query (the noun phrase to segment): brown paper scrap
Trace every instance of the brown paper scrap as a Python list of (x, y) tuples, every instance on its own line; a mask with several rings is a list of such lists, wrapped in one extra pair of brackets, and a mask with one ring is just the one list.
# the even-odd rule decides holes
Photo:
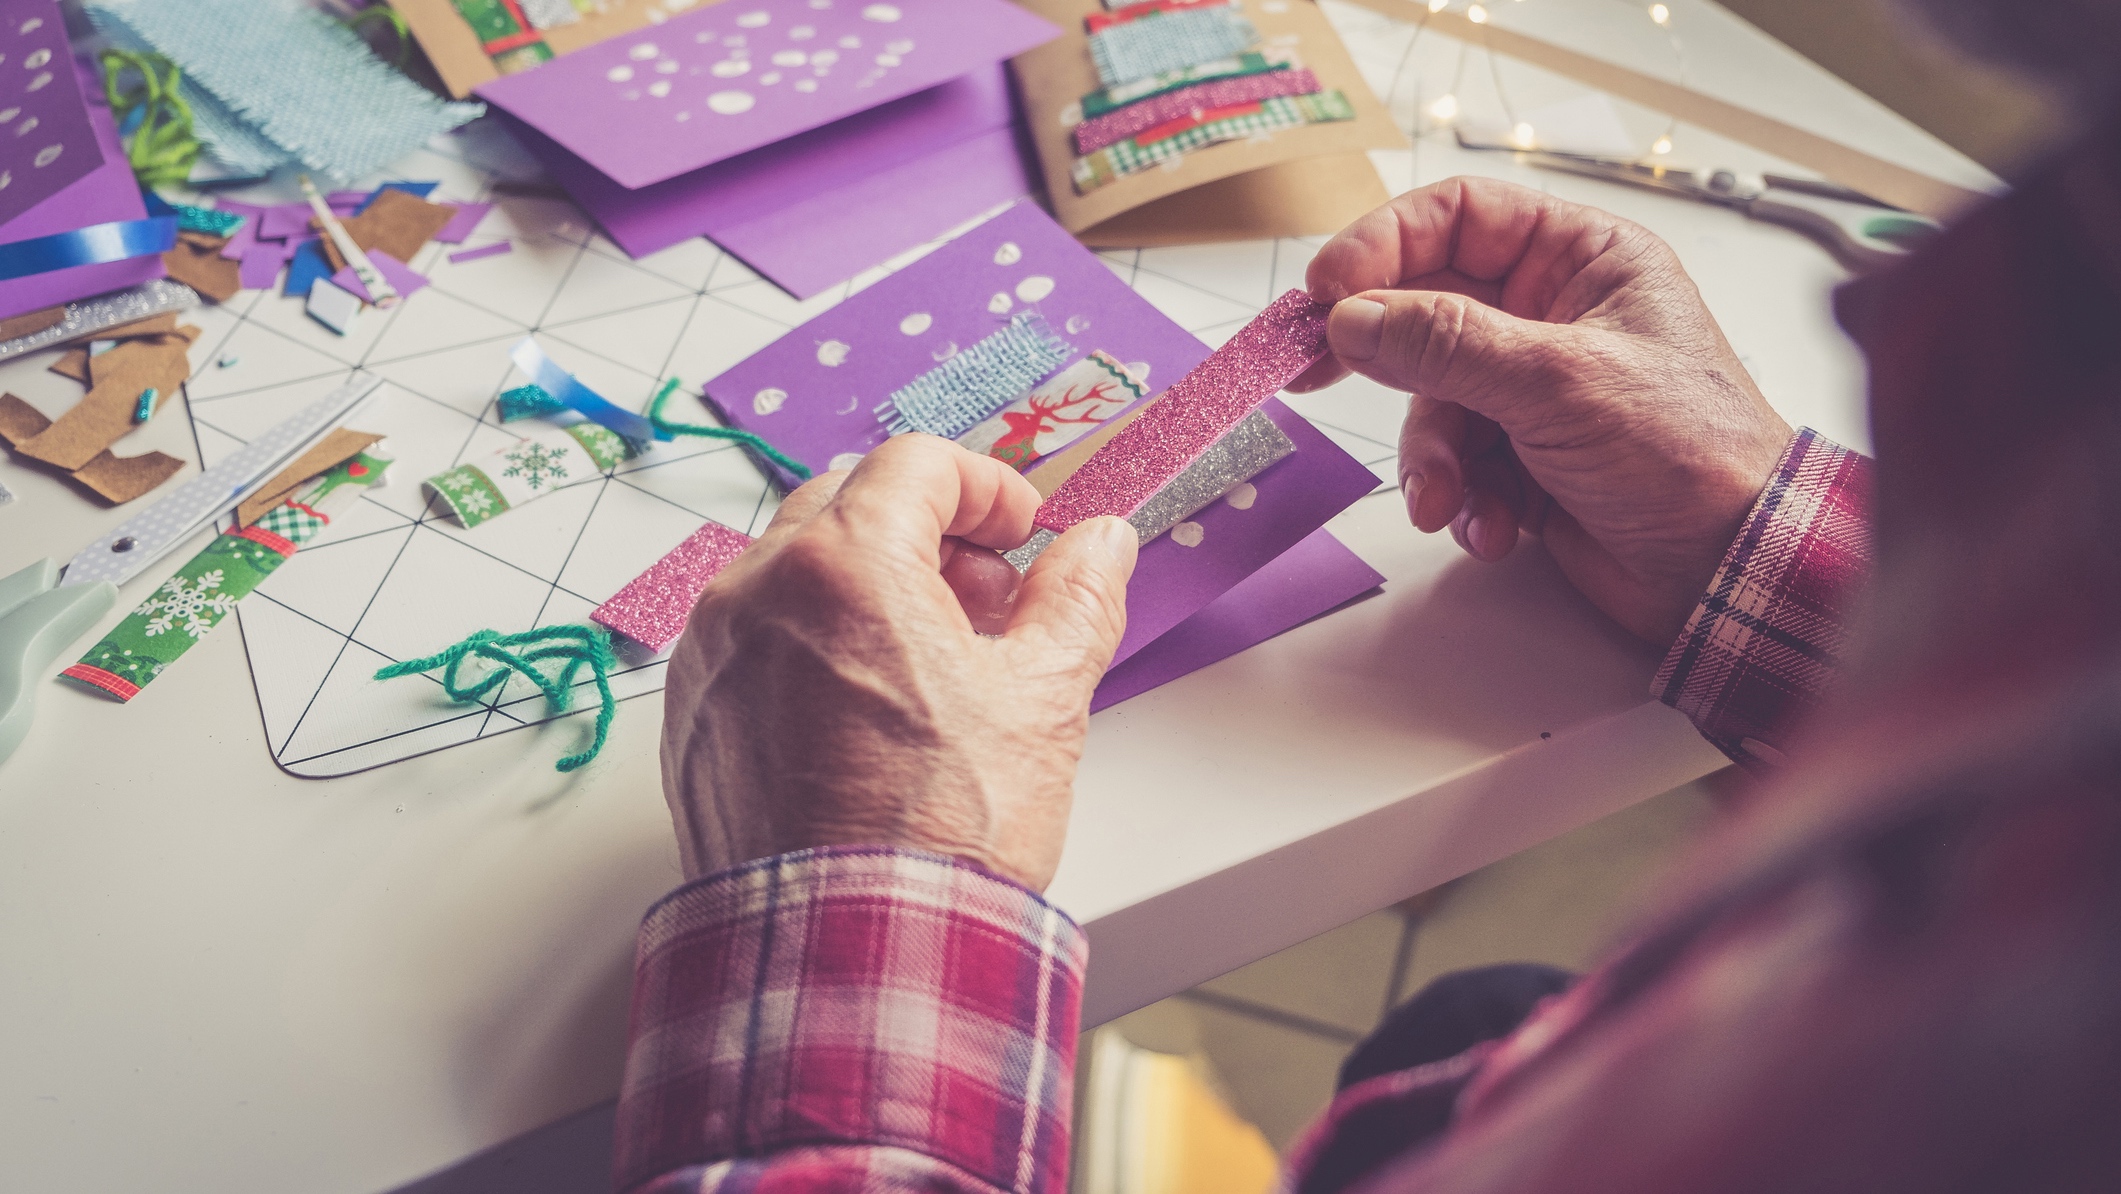
[[(1892, 163), (1827, 138), (1695, 90), (1489, 23), (1477, 25), (1459, 12), (1442, 11), (1421, 16), (1429, 30), (1548, 69), (1613, 96), (1634, 102), (1796, 163), (1876, 199), (1942, 221), (1985, 199), (1985, 195)], [(1406, 0), (1351, 0), (1355, 4), (1403, 21), (1409, 16)]]
[(48, 371), (88, 385), (90, 376), (90, 356), (87, 347), (69, 349), (55, 362), (49, 367)]
[(208, 246), (184, 239), (163, 255), (163, 261), (170, 277), (190, 287), (214, 302), (225, 302), (240, 292), (240, 262), (219, 256), (219, 241), (226, 238), (215, 238), (217, 243)]
[(0, 343), (43, 331), (64, 321), (67, 307), (62, 305), (14, 316), (0, 321)]
[[(81, 469), (135, 427), (133, 417), (141, 393), (151, 386), (172, 401), (190, 372), (186, 349), (199, 330), (187, 327), (170, 336), (128, 341), (89, 362), (94, 383), (82, 400), (42, 431), (14, 445), (18, 453), (69, 470)], [(158, 404), (158, 411), (171, 403)]]
[[(153, 490), (183, 468), (184, 461), (156, 450), (130, 457), (117, 457), (106, 449), (69, 475), (72, 479), (113, 504), (122, 504)], [(11, 393), (0, 393), (0, 437), (19, 450), (21, 444), (40, 435), (53, 424), (42, 413)]]
[(367, 433), (344, 428), (337, 428), (244, 499), (236, 508), (237, 525), (247, 527), (292, 496), (303, 484), (353, 457), (384, 438), (382, 434)]
[[(340, 222), (354, 242), (365, 252), (383, 251), (401, 262), (407, 262), (456, 215), (456, 207), (430, 203), (405, 191), (385, 190), (359, 215), (346, 218)], [(330, 236), (324, 236), (319, 244), (335, 272), (346, 264)]]
[[(1020, 0), (1026, 8), (1068, 31), (1061, 37), (1017, 56), (1010, 63), (1057, 221), (1090, 244), (1111, 247), (1173, 243), (1174, 229), (1193, 224), (1205, 230), (1186, 234), (1183, 244), (1218, 239), (1259, 239), (1336, 231), (1352, 218), (1383, 202), (1386, 194), (1373, 169), (1356, 186), (1358, 201), (1317, 181), (1309, 186), (1290, 185), (1303, 172), (1179, 204), (1140, 225), (1104, 225), (1137, 208), (1265, 168), (1328, 158), (1342, 159), (1335, 177), (1345, 179), (1364, 150), (1405, 148), (1407, 141), (1358, 70), (1339, 37), (1313, 0), (1240, 0), (1243, 15), (1257, 27), (1266, 46), (1289, 53), (1316, 73), (1325, 89), (1342, 91), (1357, 112), (1356, 120), (1309, 125), (1191, 151), (1168, 165), (1119, 178), (1085, 195), (1076, 195), (1069, 172), (1077, 155), (1065, 113), (1078, 111), (1081, 97), (1101, 86), (1087, 49), (1084, 17), (1104, 10), (1098, 0)], [(1233, 207), (1224, 206), (1233, 193), (1243, 199)]]

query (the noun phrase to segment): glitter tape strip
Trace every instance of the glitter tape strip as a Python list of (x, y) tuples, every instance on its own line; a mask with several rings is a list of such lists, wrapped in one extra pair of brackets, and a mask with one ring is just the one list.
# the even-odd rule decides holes
[(1076, 160), (1070, 172), (1077, 192), (1084, 195), (1116, 180), (1200, 148), (1287, 128), (1356, 119), (1354, 109), (1341, 91), (1328, 91), (1309, 95), (1277, 97), (1232, 109), (1226, 108), (1158, 126), (1132, 138), (1122, 140)]
[(1008, 325), (895, 391), (874, 413), (892, 435), (918, 431), (955, 439), (1022, 396), (1059, 367), (1075, 351), (1069, 343), (1055, 335), (1040, 314), (1026, 310), (1013, 317)]
[(1032, 391), (957, 438), (957, 442), (968, 450), (999, 459), (1021, 472), (1036, 461), (1068, 445), (1144, 396), (1145, 389), (1117, 359), (1099, 349), (1037, 386)]
[(1302, 289), (1285, 293), (1104, 445), (1039, 508), (1036, 524), (1060, 532), (1094, 516), (1131, 516), (1249, 414), (1327, 352), (1326, 321), (1330, 306), (1313, 302)]
[(657, 431), (646, 417), (616, 406), (576, 379), (551, 360), (533, 338), (526, 337), (511, 350), (511, 362), (536, 385), (565, 406), (587, 416), (632, 443), (637, 455), (657, 439), (668, 440), (671, 436)]
[(1085, 121), (1076, 127), (1073, 134), (1079, 153), (1088, 154), (1146, 132), (1158, 126), (1209, 110), (1279, 98), (1316, 94), (1323, 89), (1315, 74), (1306, 68), (1227, 78), (1180, 88)]
[(1215, 7), (1236, 8), (1235, 0), (1145, 0), (1145, 2), (1110, 8), (1107, 12), (1091, 14), (1085, 18), (1085, 30), (1091, 33), (1160, 13), (1178, 12)]
[[(1143, 545), (1295, 452), (1295, 443), (1262, 412), (1255, 410), (1127, 519)], [(1004, 556), (1022, 572), (1059, 536), (1041, 526), (1025, 544)]]
[(1202, 82), (1259, 74), (1290, 68), (1291, 62), (1271, 58), (1260, 52), (1247, 53), (1175, 71), (1166, 72), (1129, 84), (1088, 93), (1081, 100), (1083, 118), (1092, 119), (1160, 94)]
[(222, 534), (180, 568), (61, 675), (127, 702), (191, 648), (301, 546), (322, 532), (335, 514), (384, 477), (391, 458), (379, 452), (363, 452), (333, 468), (249, 526)]
[(676, 641), (706, 585), (753, 541), (750, 536), (710, 520), (592, 613), (592, 620), (659, 653)]
[(184, 310), (199, 304), (199, 296), (187, 286), (162, 278), (135, 286), (67, 304), (61, 321), (34, 332), (0, 343), (0, 360), (5, 360), (170, 311)]
[(1086, 42), (1101, 83), (1108, 89), (1226, 58), (1253, 48), (1260, 41), (1256, 28), (1233, 8), (1221, 7), (1174, 12), (1161, 12), (1090, 34)]
[(550, 492), (594, 477), (638, 454), (631, 443), (601, 425), (586, 420), (565, 426), (541, 429), (508, 448), (426, 479), (424, 487), (441, 500), (467, 530)]

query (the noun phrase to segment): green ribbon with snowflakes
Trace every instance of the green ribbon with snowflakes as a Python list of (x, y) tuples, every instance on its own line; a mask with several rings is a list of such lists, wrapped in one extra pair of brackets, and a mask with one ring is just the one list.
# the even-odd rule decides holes
[(387, 456), (369, 450), (327, 471), (294, 497), (264, 514), (252, 526), (224, 532), (158, 587), (61, 676), (128, 701), (207, 634), (304, 543), (316, 537), (330, 523), (331, 514), (380, 481), (390, 461)]
[(638, 454), (625, 439), (594, 421), (585, 421), (539, 430), (511, 446), (427, 479), (424, 486), (441, 501), (467, 530), (549, 492), (595, 477)]

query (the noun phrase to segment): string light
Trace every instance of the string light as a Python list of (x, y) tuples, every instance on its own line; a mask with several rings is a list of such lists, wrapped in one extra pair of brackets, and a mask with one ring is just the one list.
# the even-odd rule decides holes
[(1466, 16), (1468, 20), (1475, 24), (1485, 24), (1488, 20), (1488, 13), (1485, 7), (1479, 4), (1472, 4), (1467, 10)]
[(1438, 122), (1449, 122), (1456, 118), (1460, 109), (1456, 95), (1447, 93), (1429, 104), (1427, 111)]
[(1532, 149), (1536, 143), (1535, 131), (1532, 125), (1526, 122), (1520, 121), (1514, 127), (1511, 134), (1512, 143), (1522, 149)]
[(1671, 153), (1673, 149), (1673, 143), (1669, 135), (1661, 135), (1653, 144), (1650, 151), (1653, 156), (1663, 156)]
[(1449, 0), (1428, 0), (1428, 11), (1432, 14), (1439, 13), (1448, 6)]
[(1667, 5), (1659, 3), (1650, 6), (1649, 14), (1653, 22), (1661, 26), (1669, 25), (1671, 13)]

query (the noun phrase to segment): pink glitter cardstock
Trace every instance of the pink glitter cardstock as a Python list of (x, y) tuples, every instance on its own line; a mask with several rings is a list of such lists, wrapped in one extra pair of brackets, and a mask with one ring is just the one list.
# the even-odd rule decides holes
[(1301, 289), (1287, 292), (1154, 402), (1136, 420), (1106, 443), (1043, 503), (1035, 520), (1039, 526), (1060, 532), (1098, 515), (1130, 516), (1243, 419), (1328, 352), (1326, 328), (1331, 305), (1316, 303)]
[(678, 639), (698, 598), (709, 582), (754, 540), (749, 536), (710, 520), (594, 611), (592, 620), (660, 653)]

